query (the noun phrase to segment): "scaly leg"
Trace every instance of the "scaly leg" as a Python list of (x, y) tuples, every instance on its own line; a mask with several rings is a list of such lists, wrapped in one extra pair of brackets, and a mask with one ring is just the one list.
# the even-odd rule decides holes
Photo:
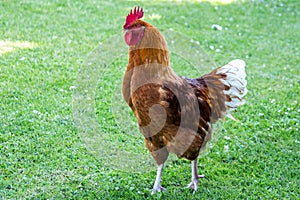
[(198, 175), (197, 164), (197, 159), (193, 160), (191, 163), (192, 175), (192, 179), (191, 183), (186, 187), (194, 189), (194, 193), (198, 188), (198, 180), (199, 178), (203, 178), (205, 176), (203, 175)]
[(164, 165), (165, 164), (160, 164), (157, 169), (156, 179), (152, 190), (152, 194), (154, 194), (156, 192), (160, 192), (166, 190), (165, 188), (161, 186), (161, 180), (162, 172)]

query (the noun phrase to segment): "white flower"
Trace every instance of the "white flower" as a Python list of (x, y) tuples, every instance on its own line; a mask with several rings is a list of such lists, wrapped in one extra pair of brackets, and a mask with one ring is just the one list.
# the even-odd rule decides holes
[(227, 151), (229, 150), (229, 146), (228, 145), (224, 145), (224, 150)]
[(76, 86), (70, 86), (70, 88), (68, 89), (72, 90), (76, 89)]
[(214, 30), (217, 30), (222, 31), (223, 27), (217, 24), (212, 24), (211, 28)]
[(232, 139), (228, 136), (225, 136), (224, 139), (228, 140)]
[(40, 114), (40, 112), (36, 110), (31, 111), (35, 114)]

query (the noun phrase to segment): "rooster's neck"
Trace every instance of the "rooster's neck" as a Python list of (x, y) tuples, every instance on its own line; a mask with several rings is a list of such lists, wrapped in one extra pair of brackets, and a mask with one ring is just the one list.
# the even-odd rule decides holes
[(130, 74), (133, 79), (144, 80), (150, 80), (158, 82), (165, 80), (172, 81), (181, 81), (180, 77), (176, 75), (170, 66), (170, 61), (169, 54), (167, 50), (148, 48), (150, 49), (136, 49), (129, 52), (129, 62), (127, 67), (126, 74)]
[(129, 52), (129, 64), (127, 70), (129, 70), (135, 67), (146, 65), (150, 67), (151, 67), (152, 63), (154, 65), (160, 65), (162, 68), (167, 67), (169, 68), (170, 66), (170, 61), (169, 54), (167, 50), (161, 49), (146, 48), (144, 49), (134, 49)]
[(152, 25), (148, 25), (145, 29), (145, 31), (143, 37), (139, 43), (137, 45), (129, 47), (129, 66), (128, 64), (129, 69), (126, 70), (128, 70), (132, 69), (132, 68), (144, 65), (150, 65), (152, 64), (159, 65), (163, 68), (166, 67), (170, 67), (170, 60), (168, 48), (166, 41), (162, 34), (154, 27)]

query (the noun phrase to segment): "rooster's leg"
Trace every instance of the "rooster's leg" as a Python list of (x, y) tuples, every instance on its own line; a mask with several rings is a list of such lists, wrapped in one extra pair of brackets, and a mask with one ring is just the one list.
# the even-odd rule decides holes
[(156, 179), (152, 190), (152, 194), (154, 194), (156, 192), (160, 192), (167, 189), (165, 189), (165, 188), (161, 186), (161, 182), (162, 170), (163, 170), (164, 164), (160, 164), (157, 169)]
[(197, 164), (197, 159), (193, 160), (191, 163), (192, 175), (192, 179), (191, 183), (186, 187), (194, 189), (194, 193), (198, 188), (198, 180), (199, 178), (203, 178), (205, 176), (203, 175), (198, 175)]

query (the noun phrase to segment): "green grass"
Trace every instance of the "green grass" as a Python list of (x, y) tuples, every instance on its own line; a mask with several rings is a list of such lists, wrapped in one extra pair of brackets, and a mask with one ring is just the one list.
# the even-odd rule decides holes
[[(162, 184), (169, 190), (150, 196), (150, 190), (155, 178), (155, 167), (149, 166), (147, 171), (137, 168), (129, 169), (130, 163), (139, 164), (138, 157), (128, 161), (125, 168), (109, 167), (112, 162), (109, 155), (90, 151), (81, 138), (81, 129), (73, 117), (74, 105), (72, 100), (74, 91), (69, 89), (78, 83), (78, 70), (86, 66), (89, 53), (97, 51), (98, 43), (107, 43), (116, 33), (120, 35), (124, 19), (130, 8), (138, 4), (134, 2), (104, 1), (26, 1), (0, 1), (0, 97), (0, 198), (5, 199), (193, 199), (300, 199), (300, 169), (300, 117), (300, 39), (300, 3), (292, 0), (247, 1), (221, 5), (213, 5), (209, 3), (168, 3), (157, 1), (140, 3), (146, 10), (145, 19), (162, 30), (174, 29), (185, 37), (200, 42), (200, 47), (211, 59), (208, 63), (221, 65), (235, 58), (242, 58), (247, 62), (248, 86), (247, 103), (234, 115), (240, 120), (239, 124), (228, 119), (224, 125), (216, 134), (218, 140), (213, 141), (213, 148), (199, 159), (199, 171), (207, 176), (199, 182), (199, 191), (193, 195), (191, 191), (184, 188), (190, 180), (190, 166), (188, 161), (172, 159), (164, 170)], [(136, 133), (126, 133), (138, 129), (119, 120), (115, 120), (117, 113), (113, 112), (115, 100), (112, 96), (121, 82), (127, 59), (126, 55), (112, 60), (112, 64), (98, 76), (102, 78), (95, 87), (94, 105), (97, 120), (102, 131), (94, 130), (106, 139), (107, 149), (114, 147), (126, 152), (137, 152), (141, 160), (147, 152), (143, 147), (142, 138)], [(173, 65), (178, 74), (196, 76), (195, 69), (182, 59), (174, 57)], [(28, 41), (33, 45), (28, 48), (15, 47), (11, 52), (8, 48), (3, 49), (3, 42), (11, 42), (15, 46), (18, 42)], [(109, 51), (124, 52), (127, 47), (124, 43), (119, 45), (122, 49), (109, 49)], [(212, 24), (218, 24), (224, 27), (222, 31), (212, 30)], [(148, 17), (154, 13), (160, 15), (160, 19)], [(214, 66), (207, 66), (201, 73), (207, 72)], [(229, 151), (224, 151), (224, 145), (229, 146)], [(230, 136), (230, 140), (226, 140), (223, 136)]]

